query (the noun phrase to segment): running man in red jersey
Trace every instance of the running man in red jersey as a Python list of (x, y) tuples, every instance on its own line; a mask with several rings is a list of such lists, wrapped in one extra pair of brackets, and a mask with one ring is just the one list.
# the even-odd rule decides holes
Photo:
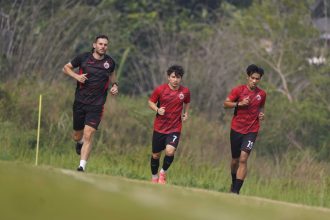
[(257, 86), (264, 73), (263, 69), (253, 64), (248, 66), (246, 72), (248, 76), (247, 79), (247, 84), (238, 86), (233, 89), (232, 90), (224, 102), (224, 108), (235, 108), (232, 120), (230, 137), (232, 158), (231, 165), (231, 171), (232, 179), (231, 192), (234, 193), (239, 194), (241, 188), (247, 173), (247, 161), (255, 143), (260, 126), (259, 121), (264, 119), (264, 107), (266, 99), (266, 92), (257, 87)]
[[(174, 159), (174, 155), (179, 142), (182, 125), (182, 121), (186, 121), (188, 118), (188, 114), (190, 99), (190, 93), (189, 89), (181, 85), (182, 77), (184, 74), (184, 70), (181, 66), (173, 65), (167, 71), (168, 79), (168, 83), (158, 86), (153, 92), (148, 102), (150, 108), (157, 113), (154, 123), (154, 129), (152, 143), (151, 171), (152, 173), (152, 182), (155, 183), (166, 184), (166, 172), (170, 166)], [(165, 150), (165, 154), (162, 168), (158, 174), (159, 162), (162, 150)]]
[[(77, 81), (74, 104), (73, 105), (73, 130), (74, 128), (73, 138), (76, 142), (76, 151), (79, 156), (80, 154), (80, 163), (77, 170), (83, 172), (84, 170), (92, 148), (92, 139), (94, 134), (98, 127), (102, 117), (104, 106), (107, 96), (110, 82), (111, 84), (110, 91), (111, 95), (117, 95), (118, 91), (118, 85), (115, 80), (115, 63), (113, 59), (106, 54), (109, 38), (105, 35), (96, 36), (93, 46), (92, 52), (88, 52), (78, 55), (70, 62), (65, 65), (63, 69), (63, 72)], [(73, 69), (79, 67), (79, 71), (77, 74)]]

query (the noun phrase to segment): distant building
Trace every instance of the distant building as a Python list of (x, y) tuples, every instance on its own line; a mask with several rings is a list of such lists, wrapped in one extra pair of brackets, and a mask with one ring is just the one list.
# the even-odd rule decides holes
[(311, 11), (313, 22), (315, 26), (321, 33), (320, 38), (324, 40), (330, 41), (330, 1), (328, 0), (316, 0), (314, 4), (312, 5), (311, 10)]

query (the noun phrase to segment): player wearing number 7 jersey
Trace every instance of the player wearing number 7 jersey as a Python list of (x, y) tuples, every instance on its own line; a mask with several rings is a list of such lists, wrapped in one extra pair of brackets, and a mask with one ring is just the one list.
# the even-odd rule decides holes
[[(165, 184), (166, 182), (166, 172), (170, 166), (174, 159), (174, 155), (179, 142), (182, 125), (182, 121), (186, 121), (188, 118), (188, 114), (190, 99), (190, 93), (189, 89), (181, 85), (182, 77), (184, 75), (184, 71), (182, 67), (177, 65), (173, 65), (167, 71), (168, 83), (158, 86), (153, 92), (148, 102), (150, 108), (157, 113), (154, 122), (154, 129), (152, 141), (152, 155), (150, 164), (151, 166), (152, 178), (152, 182), (156, 183)], [(162, 168), (158, 174), (160, 156), (163, 150), (165, 150), (165, 154)]]
[(232, 159), (231, 164), (231, 173), (232, 177), (231, 192), (239, 194), (241, 188), (247, 173), (247, 161), (250, 153), (256, 140), (260, 125), (259, 124), (259, 120), (264, 120), (264, 107), (266, 99), (266, 93), (257, 86), (264, 73), (263, 69), (256, 66), (253, 64), (248, 66), (246, 71), (247, 75), (247, 84), (238, 86), (233, 89), (232, 90), (224, 102), (224, 108), (234, 108), (234, 114), (231, 125), (231, 131), (230, 135)]

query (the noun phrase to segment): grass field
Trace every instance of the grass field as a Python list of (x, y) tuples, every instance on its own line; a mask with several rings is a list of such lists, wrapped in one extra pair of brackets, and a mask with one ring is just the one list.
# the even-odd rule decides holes
[(330, 209), (312, 207), (246, 196), (187, 188), (170, 185), (153, 185), (148, 182), (104, 175), (81, 173), (75, 171), (43, 166), (37, 167), (20, 163), (6, 162), (0, 162), (0, 199), (1, 219), (8, 220), (22, 219), (26, 220), (51, 219), (118, 219), (122, 220), (129, 219), (143, 220), (154, 219), (169, 219), (173, 220), (180, 219), (201, 219), (205, 220), (218, 219), (224, 219), (228, 220), (235, 219), (301, 219), (329, 219)]

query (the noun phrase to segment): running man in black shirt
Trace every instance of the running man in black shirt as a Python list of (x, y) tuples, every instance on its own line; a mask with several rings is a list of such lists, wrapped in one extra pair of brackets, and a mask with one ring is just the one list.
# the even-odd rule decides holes
[[(92, 145), (91, 145), (93, 136), (101, 120), (106, 99), (110, 83), (111, 83), (110, 91), (111, 95), (118, 95), (118, 85), (115, 80), (115, 61), (109, 56), (106, 53), (109, 41), (107, 35), (101, 35), (96, 37), (92, 52), (87, 52), (79, 55), (63, 67), (63, 72), (78, 81), (75, 93), (75, 98), (73, 106), (73, 130), (74, 128), (73, 138), (76, 142), (76, 151), (80, 156), (80, 163), (77, 169), (79, 171), (84, 171), (91, 151)], [(79, 67), (79, 72), (75, 73), (74, 69)]]

